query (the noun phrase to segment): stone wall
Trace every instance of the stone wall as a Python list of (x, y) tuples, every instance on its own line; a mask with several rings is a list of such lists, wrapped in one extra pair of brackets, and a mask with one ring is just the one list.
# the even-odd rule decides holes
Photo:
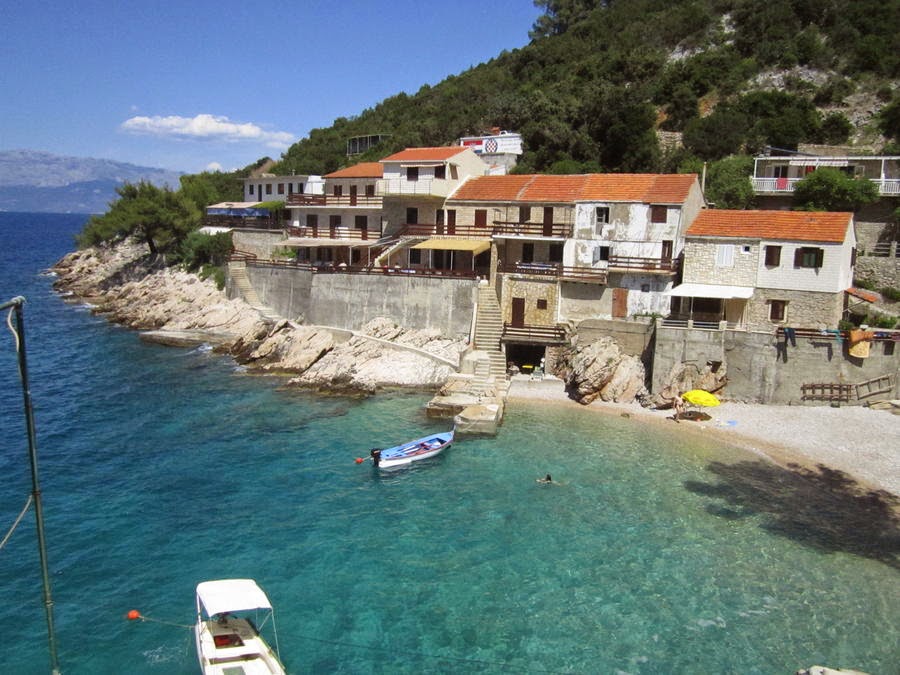
[(285, 239), (284, 231), (280, 230), (236, 229), (231, 232), (234, 249), (254, 254), (260, 258), (271, 259), (273, 250), (279, 247)]
[[(558, 313), (558, 292), (559, 286), (555, 278), (543, 279), (536, 277), (530, 278), (512, 274), (505, 274), (501, 290), (500, 304), (504, 322), (512, 322), (512, 298), (523, 298), (525, 302), (524, 324), (547, 326), (555, 324)], [(546, 304), (540, 308), (538, 304)]]
[(475, 303), (477, 281), (473, 279), (430, 278), (404, 274), (375, 275), (361, 274), (318, 274), (288, 266), (248, 264), (247, 274), (253, 287), (264, 304), (272, 308), (281, 316), (294, 320), (301, 319), (306, 323), (355, 330), (377, 317), (387, 317), (406, 328), (438, 330), (449, 338), (469, 336)]
[(877, 288), (890, 287), (900, 290), (900, 258), (896, 257), (892, 258), (887, 257), (861, 256), (856, 260), (855, 278), (870, 282)]
[[(751, 330), (774, 331), (780, 325), (819, 329), (828, 328), (836, 329), (843, 316), (844, 293), (821, 293), (802, 291), (792, 291), (777, 289), (757, 288), (748, 302), (745, 317), (747, 327)], [(783, 322), (773, 323), (769, 318), (771, 300), (787, 301), (786, 316)]]
[(653, 341), (654, 325), (651, 321), (634, 321), (593, 319), (582, 321), (577, 324), (576, 331), (578, 344), (589, 344), (605, 336), (612, 337), (616, 342), (623, 354), (636, 356), (643, 359), (648, 356), (646, 366), (651, 365), (652, 360), (649, 356)]
[[(694, 363), (701, 369), (709, 363), (722, 362), (727, 370), (728, 384), (723, 394), (726, 398), (767, 404), (823, 404), (802, 401), (801, 384), (840, 383), (858, 384), (877, 377), (888, 375), (892, 378), (893, 392), (871, 398), (876, 400), (900, 397), (900, 349), (891, 350), (893, 343), (872, 342), (870, 357), (862, 359), (849, 356), (846, 343), (824, 338), (797, 338), (794, 345), (777, 340), (774, 334), (731, 331), (707, 331), (663, 327), (658, 325), (655, 338), (651, 392), (656, 393), (665, 385), (668, 374), (677, 363)], [(866, 400), (854, 400), (847, 405), (862, 405)]]

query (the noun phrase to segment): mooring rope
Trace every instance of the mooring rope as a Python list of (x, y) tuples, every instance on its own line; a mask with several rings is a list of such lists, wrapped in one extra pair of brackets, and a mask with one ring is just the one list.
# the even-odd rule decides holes
[(1, 551), (13, 533), (32, 504), (33, 496), (29, 494), (24, 507), (10, 529), (4, 537), (2, 541), (0, 541), (0, 549)]
[(19, 353), (20, 347), (20, 337), (12, 322), (13, 313), (15, 309), (15, 305), (9, 309), (6, 322), (8, 327), (10, 331), (13, 335), (15, 339), (15, 348), (17, 353)]

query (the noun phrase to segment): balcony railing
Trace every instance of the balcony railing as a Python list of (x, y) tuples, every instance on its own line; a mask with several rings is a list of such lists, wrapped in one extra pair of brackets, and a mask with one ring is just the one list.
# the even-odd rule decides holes
[[(796, 184), (803, 178), (752, 177), (751, 181), (755, 192), (760, 193), (793, 193)], [(900, 179), (868, 179), (875, 183), (880, 195), (887, 196), (893, 196), (900, 195)]]
[(422, 237), (445, 236), (453, 236), (470, 239), (473, 238), (477, 239), (480, 238), (489, 239), (491, 236), (491, 229), (486, 227), (464, 226), (457, 225), (435, 224), (410, 223), (402, 225), (398, 231), (398, 235), (402, 237)]
[(320, 195), (294, 194), (287, 197), (286, 207), (343, 207), (382, 208), (383, 201), (380, 196), (354, 195)]
[(679, 265), (679, 260), (675, 258), (660, 258), (621, 256), (610, 255), (608, 261), (609, 269), (622, 270), (637, 270), (647, 272), (653, 272), (672, 273), (677, 272)]
[(304, 227), (287, 227), (287, 232), (290, 237), (321, 239), (347, 239), (374, 240), (380, 237), (380, 232), (366, 229), (360, 229), (344, 226), (308, 226)]
[(493, 234), (508, 236), (536, 237), (568, 238), (572, 236), (573, 225), (566, 223), (543, 223), (508, 221), (494, 221)]
[(514, 325), (510, 323), (504, 322), (501, 342), (512, 342), (547, 345), (558, 345), (567, 343), (567, 333), (565, 327), (558, 325)]
[(376, 185), (376, 193), (380, 196), (426, 196), (447, 197), (454, 188), (458, 185), (459, 181), (450, 181), (446, 179), (436, 179), (424, 178), (417, 180), (409, 180), (405, 178), (397, 178), (395, 179), (380, 179)]
[(284, 226), (282, 220), (276, 217), (266, 216), (249, 217), (244, 216), (206, 215), (203, 219), (203, 225), (209, 227), (241, 228), (252, 229), (280, 229)]
[(314, 263), (289, 259), (261, 259), (232, 255), (230, 259), (235, 260), (242, 260), (249, 265), (259, 267), (268, 267), (287, 268), (305, 271), (315, 274), (347, 274), (389, 276), (399, 278), (405, 278), (410, 276), (432, 278), (469, 279), (475, 279), (478, 271), (466, 270), (456, 270), (432, 268), (406, 268), (370, 265), (352, 265), (328, 263)]
[(607, 283), (607, 270), (576, 266), (565, 266), (559, 263), (541, 262), (516, 262), (503, 264), (499, 271), (504, 273), (508, 273), (554, 277), (563, 280), (602, 284)]

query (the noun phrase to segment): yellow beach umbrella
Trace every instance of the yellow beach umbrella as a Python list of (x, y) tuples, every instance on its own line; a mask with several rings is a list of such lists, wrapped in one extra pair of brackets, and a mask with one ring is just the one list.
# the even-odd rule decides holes
[(695, 405), (707, 407), (714, 407), (720, 405), (719, 399), (714, 395), (704, 390), (695, 389), (686, 392), (680, 396), (681, 398), (690, 403)]

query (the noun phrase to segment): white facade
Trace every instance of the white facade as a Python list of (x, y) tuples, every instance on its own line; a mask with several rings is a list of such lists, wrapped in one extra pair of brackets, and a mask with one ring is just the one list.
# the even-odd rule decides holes
[(307, 176), (303, 175), (279, 176), (272, 174), (265, 174), (261, 176), (244, 179), (244, 202), (286, 201), (287, 197), (293, 194), (323, 194), (324, 188), (324, 181), (321, 176), (311, 175)]

